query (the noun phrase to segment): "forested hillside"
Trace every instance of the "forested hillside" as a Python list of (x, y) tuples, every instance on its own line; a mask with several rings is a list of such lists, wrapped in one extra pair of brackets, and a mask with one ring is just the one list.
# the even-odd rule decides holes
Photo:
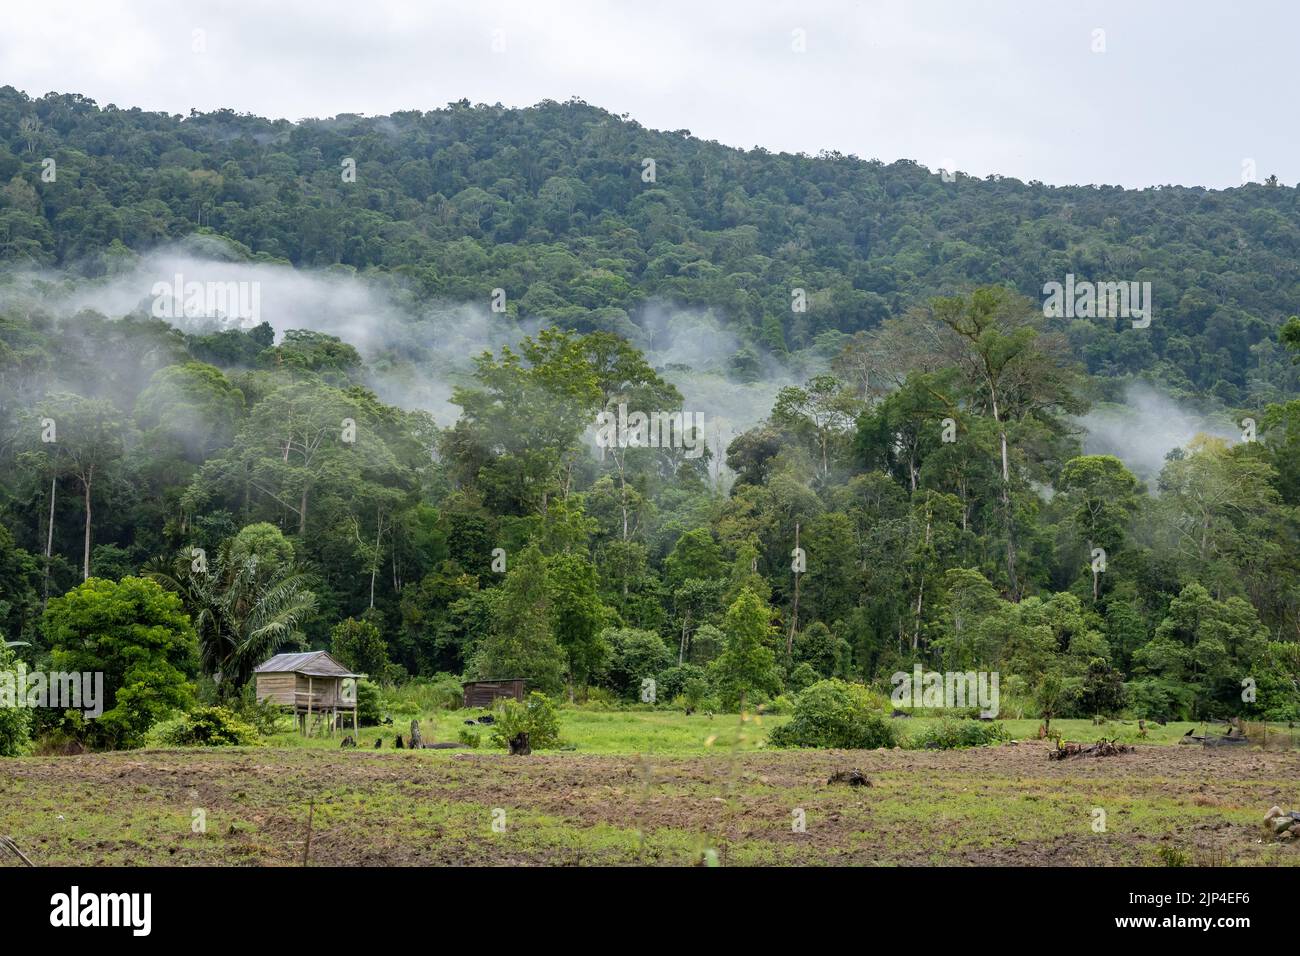
[[(80, 732), (102, 744), (137, 744), (152, 723), (197, 698), (240, 699), (253, 666), (277, 650), (322, 646), (380, 682), (439, 675), (523, 676), (548, 693), (636, 700), (651, 676), (659, 699), (719, 707), (778, 701), (826, 676), (880, 683), (913, 666), (1001, 672), (1005, 697), (1056, 715), (1300, 717), (1300, 401), (1297, 397), (1298, 192), (1282, 185), (1133, 191), (943, 177), (912, 164), (744, 152), (644, 127), (578, 102), (514, 110), (457, 103), (443, 110), (293, 123), (223, 113), (177, 117), (104, 107), (71, 94), (37, 99), (0, 89), (0, 361), (0, 623), (27, 660), (109, 672), (112, 718)], [(455, 417), (380, 399), (375, 381), (389, 373), (441, 378), (424, 360), (365, 351), (370, 315), (334, 335), (315, 329), (171, 322), (142, 306), (117, 314), (55, 307), (74, 276), (93, 281), (198, 232), (220, 238), (230, 257), (309, 274), (344, 271), (420, 303), (471, 303), (513, 334), (446, 385)], [(692, 431), (661, 447), (638, 439), (599, 448), (598, 414), (700, 412), (706, 438), (717, 407), (685, 404), (672, 368), (653, 363), (648, 309), (709, 315), (737, 337), (726, 372), (733, 387), (797, 369), (742, 435), (694, 456)], [(1251, 419), (1238, 442), (1203, 436), (1171, 452), (1149, 484), (1116, 457), (1083, 454), (1081, 416), (1136, 376)], [(1148, 328), (1120, 318), (1045, 319), (1041, 287), (1065, 278), (1152, 283), (1155, 310)], [(495, 290), (504, 290), (505, 313), (488, 313)]]
[[(236, 240), (260, 257), (307, 267), (343, 266), (402, 273), (422, 296), (485, 302), (494, 287), (509, 290), (508, 313), (541, 317), (583, 331), (630, 332), (629, 317), (651, 297), (716, 310), (760, 352), (805, 349), (823, 332), (861, 332), (929, 297), (996, 283), (1039, 299), (1045, 282), (1065, 279), (1151, 281), (1157, 321), (1140, 335), (1100, 321), (1076, 320), (1067, 329), (1070, 345), (1091, 373), (1110, 376), (1147, 371), (1174, 387), (1213, 393), (1230, 406), (1275, 399), (1296, 380), (1275, 345), (1276, 330), (1300, 294), (1298, 190), (1275, 184), (1220, 191), (1181, 187), (1130, 191), (1104, 186), (1056, 188), (999, 178), (944, 177), (913, 163), (740, 151), (690, 137), (687, 131), (657, 132), (579, 101), (515, 110), (458, 102), (439, 110), (289, 123), (222, 111), (183, 117), (108, 107), (74, 94), (30, 98), (8, 86), (0, 97), (0, 258), (97, 272), (116, 241), (138, 252), (202, 228)], [(57, 189), (38, 176), (45, 157), (57, 161)], [(805, 288), (812, 307), (792, 313), (791, 289)], [(344, 181), (341, 164), (355, 161), (355, 181)], [(646, 159), (654, 159), (653, 182), (645, 182)]]

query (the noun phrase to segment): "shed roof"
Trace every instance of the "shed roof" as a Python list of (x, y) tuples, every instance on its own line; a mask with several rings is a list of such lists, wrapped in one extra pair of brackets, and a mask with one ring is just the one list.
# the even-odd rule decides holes
[(277, 654), (256, 668), (254, 673), (294, 673), (317, 677), (335, 677), (342, 678), (363, 676), (350, 672), (324, 651)]
[(467, 681), (462, 681), (462, 686), (471, 686), (479, 684), (494, 684), (509, 683), (519, 681), (527, 682), (527, 678), (497, 678), (490, 679)]

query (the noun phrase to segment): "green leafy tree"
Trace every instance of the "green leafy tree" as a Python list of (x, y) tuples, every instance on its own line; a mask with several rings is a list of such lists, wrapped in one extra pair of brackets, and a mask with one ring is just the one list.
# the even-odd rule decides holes
[(1113, 559), (1124, 542), (1130, 522), (1139, 510), (1144, 489), (1118, 458), (1106, 455), (1090, 455), (1072, 459), (1063, 467), (1059, 482), (1062, 506), (1066, 509), (1067, 520), (1086, 543), (1092, 572), (1092, 593), (1094, 603), (1098, 600), (1102, 567), (1101, 561), (1092, 559), (1093, 548), (1104, 548), (1107, 560)]
[(726, 702), (735, 704), (743, 711), (747, 699), (757, 693), (775, 694), (780, 691), (780, 680), (773, 649), (770, 645), (773, 638), (770, 610), (753, 591), (744, 590), (725, 614), (723, 626), (725, 645), (722, 653), (712, 666), (714, 678)]
[(549, 559), (547, 572), (552, 624), (556, 639), (565, 652), (569, 687), (585, 688), (600, 671), (610, 649), (601, 638), (602, 631), (611, 616), (609, 609), (603, 605), (597, 592), (596, 569), (586, 556), (571, 552), (557, 555)]
[(123, 456), (125, 426), (120, 413), (110, 402), (86, 399), (76, 395), (62, 395), (50, 400), (44, 409), (47, 420), (53, 423), (54, 447), (59, 470), (75, 479), (81, 490), (84, 513), (83, 558), (83, 579), (89, 578), (91, 571), (93, 509), (93, 494), (97, 481), (106, 481), (112, 468)]
[(611, 628), (604, 632), (603, 637), (610, 649), (608, 664), (605, 673), (605, 684), (626, 700), (638, 700), (646, 679), (656, 680), (660, 674), (674, 663), (670, 650), (659, 636), (653, 632), (631, 628)]
[(548, 585), (546, 559), (536, 546), (529, 546), (514, 561), (493, 607), (491, 629), (477, 649), (472, 669), (482, 679), (524, 678), (543, 693), (554, 694), (562, 690), (565, 667), (565, 655), (554, 634), (552, 623), (552, 600)]
[(331, 652), (335, 659), (353, 671), (382, 679), (389, 668), (388, 649), (379, 629), (371, 621), (348, 618), (334, 625), (331, 631)]
[(156, 441), (163, 437), (178, 441), (190, 457), (200, 462), (229, 443), (244, 411), (244, 396), (217, 367), (197, 362), (188, 362), (183, 364), (168, 366), (155, 373), (135, 403), (134, 416), (136, 424), (148, 439)]
[(54, 669), (67, 672), (102, 672), (104, 676), (105, 710), (97, 720), (86, 722), (91, 741), (113, 747), (137, 747), (152, 724), (191, 702), (190, 679), (198, 662), (195, 632), (178, 596), (167, 592), (153, 581), (129, 576), (116, 583), (95, 577), (48, 603), (43, 620), (44, 633), (52, 648)]

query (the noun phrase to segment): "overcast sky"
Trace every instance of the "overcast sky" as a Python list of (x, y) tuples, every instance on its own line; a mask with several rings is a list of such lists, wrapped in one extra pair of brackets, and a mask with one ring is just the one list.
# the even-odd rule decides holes
[(6, 3), (0, 33), (0, 81), (37, 96), (49, 91), (82, 93), (101, 103), (180, 113), (221, 108), (285, 118), (437, 108), (458, 99), (518, 106), (575, 96), (658, 129), (682, 129), (735, 146), (810, 152), (828, 148), (888, 162), (904, 157), (981, 176), (994, 173), (1054, 183), (1238, 185), (1253, 166), (1256, 180), (1275, 172), (1286, 185), (1300, 181), (1296, 46), (1300, 31), (1300, 4), (1189, 0), (1091, 2), (943, 0), (904, 2), (765, 2), (761, 0), (644, 0), (640, 2), (319, 0), (236, 2), (42, 0)]

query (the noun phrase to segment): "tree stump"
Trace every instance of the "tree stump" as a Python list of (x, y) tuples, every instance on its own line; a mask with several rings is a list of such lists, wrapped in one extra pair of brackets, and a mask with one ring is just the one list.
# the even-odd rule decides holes
[(423, 744), (418, 720), (413, 719), (411, 723), (411, 727), (408, 745), (410, 749), (422, 749)]
[(530, 755), (531, 751), (529, 740), (529, 736), (527, 732), (520, 732), (509, 740), (509, 751), (510, 755)]

